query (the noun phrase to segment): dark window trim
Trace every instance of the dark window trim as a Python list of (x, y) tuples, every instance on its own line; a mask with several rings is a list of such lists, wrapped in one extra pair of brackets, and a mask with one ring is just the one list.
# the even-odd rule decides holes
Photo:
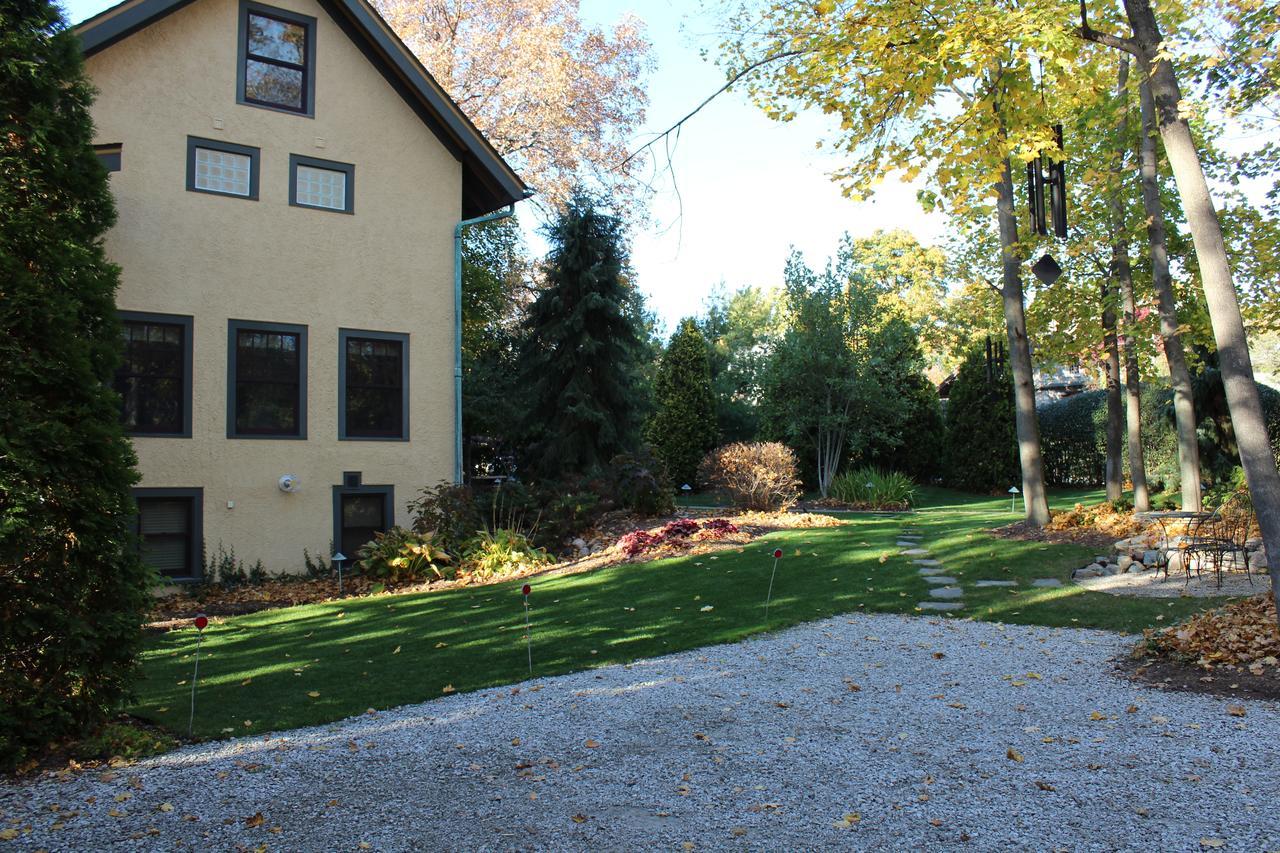
[[(231, 319), (228, 323), (227, 372), (227, 438), (279, 440), (307, 440), (307, 376), (308, 372), (307, 353), (307, 326), (301, 325)], [(239, 330), (256, 330), (299, 334), (299, 403), (298, 434), (237, 433), (236, 429), (236, 337)]]
[[(259, 197), (260, 148), (239, 145), (223, 141), (192, 136), (187, 136), (187, 166), (186, 187), (188, 191), (215, 195), (232, 198), (257, 201)], [(247, 196), (196, 187), (195, 182), (196, 163), (195, 152), (197, 148), (222, 151), (248, 156), (250, 160), (250, 192)]]
[(119, 172), (122, 167), (122, 143), (114, 143), (110, 144), (99, 144), (92, 146), (99, 161), (108, 172)]
[[(193, 572), (191, 576), (177, 577), (161, 576), (165, 582), (182, 583), (198, 582), (202, 577), (204, 549), (203, 532), (203, 487), (171, 488), (136, 487), (130, 490), (136, 503), (137, 498), (190, 498), (192, 502), (190, 525), (189, 562)], [(134, 524), (135, 533), (138, 537), (138, 547), (141, 548), (140, 519), (135, 509)]]
[[(369, 494), (382, 494), (384, 498), (384, 513), (387, 529), (395, 527), (394, 502), (394, 485), (362, 485), (358, 487), (347, 487), (335, 484), (332, 488), (333, 520), (332, 540), (336, 549), (340, 549), (342, 538), (342, 498), (346, 495)], [(356, 558), (356, 554), (343, 554), (348, 559), (343, 568), (349, 568)]]
[[(289, 165), (289, 205), (294, 206), (337, 213), (354, 214), (354, 164), (332, 161), (296, 154), (290, 154)], [(300, 165), (341, 172), (346, 174), (345, 207), (341, 209), (301, 203), (297, 201), (297, 168)]]
[[(291, 115), (314, 118), (315, 90), (315, 70), (317, 18), (247, 0), (241, 0), (239, 7), (236, 100), (238, 104), (285, 113)], [(304, 77), (303, 108), (299, 110), (285, 106), (249, 99), (245, 97), (246, 67), (248, 59), (248, 32), (247, 21), (250, 13), (304, 26), (307, 30), (307, 38)], [(294, 68), (293, 63), (283, 64), (287, 67)]]
[(148, 312), (120, 310), (118, 314), (120, 321), (128, 321), (177, 325), (183, 326), (184, 332), (183, 363), (183, 398), (182, 431), (174, 433), (150, 432), (125, 432), (132, 437), (161, 438), (192, 438), (193, 366), (193, 317), (188, 315), (176, 315)]
[[(381, 332), (344, 328), (339, 328), (338, 363), (338, 440), (355, 441), (382, 441), (405, 442), (409, 441), (410, 431), (410, 376), (409, 372), (410, 352), (410, 336), (406, 333)], [(402, 432), (400, 436), (351, 436), (347, 435), (346, 414), (346, 350), (347, 340), (352, 337), (402, 342)]]

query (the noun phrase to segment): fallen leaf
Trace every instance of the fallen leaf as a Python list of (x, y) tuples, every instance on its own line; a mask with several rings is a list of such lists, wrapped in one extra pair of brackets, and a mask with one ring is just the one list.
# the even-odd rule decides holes
[(1202, 848), (1222, 848), (1226, 843), (1224, 839), (1215, 837), (1207, 837), (1205, 838), (1201, 838), (1199, 843)]
[(158, 808), (159, 811), (167, 813), (174, 811), (174, 806), (170, 803), (166, 802), (161, 804)]
[(451, 683), (446, 685), (442, 689), (442, 693), (449, 694), (457, 691)]
[(514, 737), (511, 741), (511, 746), (520, 746), (522, 740), (518, 737)]
[(1024, 758), (1022, 754), (1013, 748), (1011, 747), (1007, 749), (1006, 756), (1008, 759), (1016, 762), (1023, 762)]
[(244, 819), (244, 825), (248, 828), (260, 827), (264, 822), (264, 815), (260, 812), (256, 812), (255, 814)]
[(399, 654), (401, 650), (401, 646), (398, 645), (398, 646), (393, 650), (392, 655)]
[(1246, 716), (1247, 710), (1243, 705), (1227, 705), (1226, 710), (1229, 715), (1237, 717), (1241, 717)]
[(601, 745), (598, 741), (591, 739), (587, 739), (584, 745), (588, 748), (597, 748)]
[(1090, 715), (1090, 721), (1100, 721), (1105, 720), (1108, 718), (1100, 712), (1095, 710)]
[(700, 608), (700, 612), (710, 612), (714, 610), (714, 607), (710, 605), (706, 605)]
[(747, 835), (747, 831), (746, 828), (739, 826), (735, 826), (730, 829), (730, 834), (735, 837), (743, 837)]
[(317, 691), (309, 691), (307, 695), (312, 698), (318, 698), (321, 694)]
[(1038, 789), (1051, 792), (1057, 789), (1050, 783), (1040, 780), (1036, 780), (1035, 784)]
[(571, 820), (576, 823), (582, 823), (588, 820), (588, 816), (579, 813), (571, 816)]

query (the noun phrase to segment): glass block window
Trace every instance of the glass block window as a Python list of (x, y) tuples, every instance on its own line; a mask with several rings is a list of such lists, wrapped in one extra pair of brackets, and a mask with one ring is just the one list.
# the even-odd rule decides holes
[(299, 166), (296, 173), (297, 191), (298, 204), (342, 210), (346, 207), (345, 193), (346, 173), (307, 166)]
[(239, 100), (245, 103), (312, 115), (312, 92), (314, 81), (314, 39), (315, 19), (254, 3), (243, 3), (241, 8), (239, 90)]
[(198, 147), (195, 151), (196, 170), (195, 185), (200, 190), (249, 197), (251, 188), (251, 158), (241, 154)]
[(256, 200), (258, 198), (260, 149), (231, 143), (220, 140), (188, 137), (187, 178), (187, 189), (191, 191), (232, 196)]
[(290, 205), (323, 209), (347, 213), (353, 213), (354, 165), (324, 160), (295, 154), (290, 156), (290, 172), (291, 176)]

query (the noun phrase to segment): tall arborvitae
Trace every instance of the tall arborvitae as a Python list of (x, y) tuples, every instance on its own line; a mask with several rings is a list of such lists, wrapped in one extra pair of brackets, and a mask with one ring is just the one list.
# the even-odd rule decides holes
[(981, 348), (975, 348), (967, 354), (951, 387), (946, 413), (947, 448), (946, 479), (949, 485), (972, 492), (1001, 493), (1019, 483), (1020, 471), (1015, 416), (1012, 373), (1007, 363), (990, 360)]
[(120, 425), (118, 398), (109, 386), (122, 344), (114, 301), (119, 271), (105, 259), (101, 239), (115, 218), (106, 174), (92, 151), (91, 88), (83, 70), (77, 37), (67, 29), (57, 5), (39, 0), (0, 0), (0, 317), (0, 596), (0, 765), (17, 763), (43, 744), (83, 732), (104, 718), (128, 692), (140, 642), (150, 574), (141, 564), (132, 541), (134, 456)]
[(699, 463), (705, 454), (714, 447), (719, 437), (715, 396), (712, 390), (707, 342), (693, 319), (684, 319), (661, 359), (655, 385), (657, 411), (646, 427), (646, 438), (666, 465), (677, 484), (694, 483)]
[(631, 286), (626, 278), (627, 259), (620, 219), (601, 211), (590, 197), (577, 193), (547, 232), (551, 248), (545, 267), (546, 287), (531, 307), (526, 325), (527, 336), (522, 348), (523, 378), (531, 396), (524, 423), (531, 442), (528, 466), (540, 477), (554, 479), (600, 471), (615, 454), (634, 449), (638, 439), (637, 381), (640, 371), (641, 334)]

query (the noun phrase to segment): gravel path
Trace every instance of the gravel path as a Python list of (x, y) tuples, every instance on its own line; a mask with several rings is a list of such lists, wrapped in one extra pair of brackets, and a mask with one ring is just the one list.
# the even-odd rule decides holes
[(963, 849), (1198, 850), (1203, 846), (1255, 850), (1280, 847), (1280, 709), (1269, 703), (1245, 703), (1245, 717), (1233, 716), (1224, 699), (1149, 691), (1113, 676), (1109, 660), (1132, 640), (1098, 631), (1029, 628), (920, 617), (856, 615), (826, 620), (742, 643), (463, 695), (277, 736), (200, 745), (116, 771), (0, 785), (0, 828), (21, 833), (0, 849), (175, 849), (357, 850), (546, 849)]

